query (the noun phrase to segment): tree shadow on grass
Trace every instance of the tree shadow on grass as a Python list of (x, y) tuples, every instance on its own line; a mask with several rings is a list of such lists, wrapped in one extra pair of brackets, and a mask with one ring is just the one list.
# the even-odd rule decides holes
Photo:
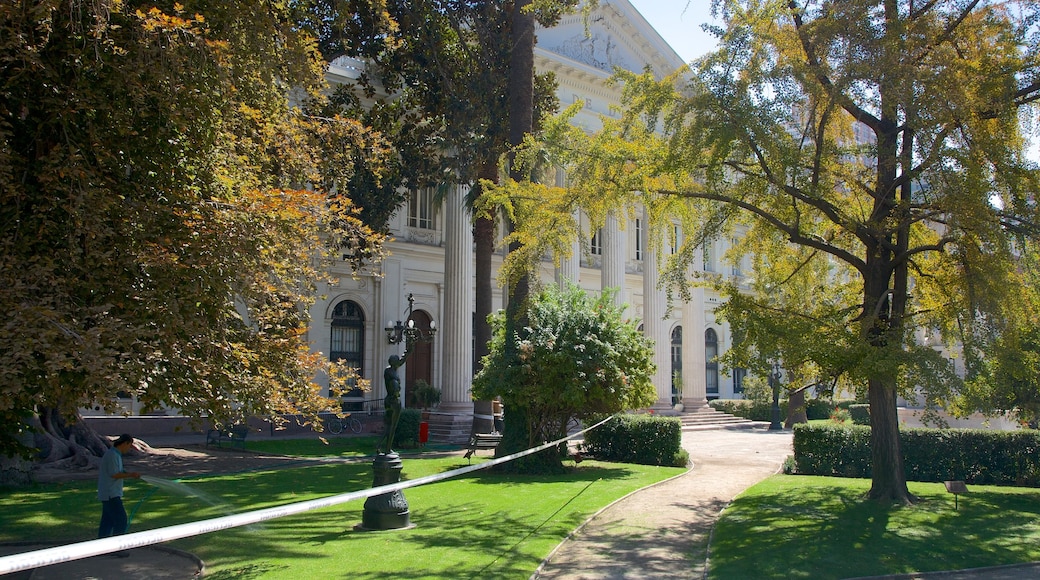
[[(221, 575), (232, 569), (235, 578), (280, 577), (308, 564), (321, 561), (321, 577), (381, 578), (388, 577), (520, 577), (529, 575), (558, 542), (607, 501), (587, 497), (586, 491), (631, 477), (634, 471), (623, 466), (588, 464), (559, 476), (525, 476), (480, 472), (434, 484), (403, 490), (412, 510), (413, 529), (371, 532), (354, 530), (362, 518), (363, 500), (258, 524), (259, 531), (225, 530), (208, 542), (205, 537), (183, 541), (178, 547), (196, 553)], [(301, 496), (323, 496), (371, 486), (371, 467), (354, 465), (264, 474), (245, 480), (238, 478), (211, 482), (216, 487), (231, 487), (219, 493), (256, 508), (257, 498), (278, 493), (276, 503), (284, 503), (285, 491), (295, 486)]]
[(991, 491), (972, 492), (960, 498), (958, 511), (939, 483), (915, 491), (922, 501), (910, 507), (867, 501), (860, 490), (815, 484), (807, 487), (794, 487), (771, 493), (738, 498), (728, 509), (716, 529), (712, 547), (711, 576), (717, 578), (740, 578), (750, 574), (757, 578), (807, 578), (820, 579), (960, 569), (1026, 562), (1037, 558), (1036, 541), (1023, 542), (1023, 538), (1040, 536), (1040, 505), (1037, 494)]

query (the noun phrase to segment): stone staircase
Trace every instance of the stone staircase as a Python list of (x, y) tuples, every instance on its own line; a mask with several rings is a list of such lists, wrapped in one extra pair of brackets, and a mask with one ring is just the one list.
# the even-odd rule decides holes
[(703, 405), (694, 409), (689, 409), (676, 415), (680, 418), (683, 430), (732, 429), (760, 428), (768, 426), (769, 423), (754, 421), (719, 411), (707, 405)]
[[(658, 415), (679, 417), (683, 430), (738, 429), (765, 428), (770, 423), (750, 420), (719, 411), (706, 405), (679, 413), (671, 410), (654, 410)], [(448, 413), (434, 411), (429, 414), (429, 440), (434, 443), (463, 445), (468, 442), (473, 426), (473, 415)]]
[(435, 443), (461, 445), (466, 444), (469, 440), (473, 425), (473, 416), (469, 414), (459, 414), (434, 411), (430, 413), (428, 420), (429, 426), (429, 441)]

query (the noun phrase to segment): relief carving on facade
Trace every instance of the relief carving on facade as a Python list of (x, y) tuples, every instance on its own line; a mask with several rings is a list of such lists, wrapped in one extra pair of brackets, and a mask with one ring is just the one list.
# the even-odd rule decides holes
[(587, 37), (582, 34), (573, 36), (557, 46), (549, 49), (558, 54), (612, 74), (614, 66), (626, 67), (620, 56), (618, 46), (613, 38), (600, 32), (596, 32)]

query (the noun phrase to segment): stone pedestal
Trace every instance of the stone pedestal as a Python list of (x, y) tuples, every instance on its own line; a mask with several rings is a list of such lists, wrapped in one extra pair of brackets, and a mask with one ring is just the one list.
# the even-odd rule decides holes
[[(364, 530), (379, 530), (400, 529), (412, 527), (410, 520), (410, 510), (402, 491), (395, 491), (368, 498), (365, 503), (362, 522), (358, 528)], [(373, 470), (374, 474), (373, 487), (397, 483), (400, 479), (403, 463), (396, 451), (388, 453), (380, 453), (373, 462)]]

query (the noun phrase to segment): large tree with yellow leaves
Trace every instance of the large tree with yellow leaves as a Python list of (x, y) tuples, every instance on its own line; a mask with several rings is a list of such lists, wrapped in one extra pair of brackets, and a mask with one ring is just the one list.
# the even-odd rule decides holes
[[(546, 146), (569, 171), (570, 188), (563, 192), (543, 191), (537, 204), (516, 203), (530, 227), (518, 232), (533, 258), (560, 247), (546, 233), (580, 206), (595, 218), (609, 209), (645, 204), (658, 232), (656, 244), (679, 223), (685, 237), (664, 279), (681, 288), (688, 284), (700, 246), (741, 223), (754, 238), (805, 248), (803, 258), (819, 271), (831, 272), (836, 283), (855, 285), (851, 300), (828, 307), (829, 324), (840, 317), (842, 332), (833, 342), (842, 371), (866, 385), (872, 417), (872, 499), (909, 502), (898, 432), (897, 395), (915, 359), (914, 329), (934, 327), (971, 350), (978, 339), (1020, 321), (1018, 251), (1040, 235), (1039, 171), (1025, 154), (1024, 119), (1034, 118), (1040, 95), (1039, 11), (1035, 2), (970, 0), (717, 0), (714, 5), (724, 19), (719, 50), (697, 63), (691, 73), (657, 82), (648, 75), (623, 74), (628, 107), (619, 119), (606, 119), (604, 131), (592, 137), (561, 123), (548, 132)], [(772, 307), (768, 293), (757, 304)], [(790, 276), (772, 276), (780, 284)]]

